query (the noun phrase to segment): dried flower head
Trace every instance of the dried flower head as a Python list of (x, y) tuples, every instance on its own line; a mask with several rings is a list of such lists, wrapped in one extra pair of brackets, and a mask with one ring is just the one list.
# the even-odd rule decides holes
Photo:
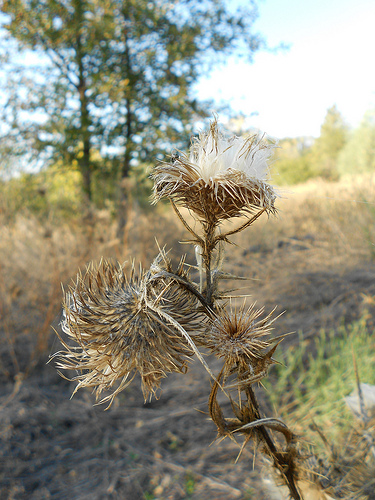
[(137, 276), (133, 267), (129, 278), (125, 275), (123, 267), (103, 260), (98, 267), (91, 266), (83, 277), (79, 274), (76, 281), (65, 297), (62, 331), (77, 344), (73, 347), (67, 342), (62, 341), (66, 351), (58, 353), (58, 368), (79, 370), (81, 373), (73, 379), (79, 381), (74, 393), (81, 387), (94, 387), (97, 397), (104, 389), (111, 389), (119, 380), (119, 384), (112, 394), (101, 400), (112, 402), (113, 398), (131, 382), (138, 371), (141, 377), (144, 398), (151, 397), (160, 386), (160, 380), (171, 372), (185, 373), (187, 369), (187, 359), (194, 354), (188, 335), (184, 336), (181, 331), (190, 331), (200, 325), (195, 296), (179, 286), (174, 280), (165, 278), (153, 278), (154, 272), (141, 272)]
[(193, 141), (188, 156), (184, 154), (174, 156), (171, 163), (162, 163), (156, 166), (152, 175), (154, 182), (153, 202), (165, 197), (171, 198), (178, 203), (191, 210), (202, 219), (216, 224), (222, 220), (243, 215), (259, 209), (264, 209), (269, 213), (275, 212), (274, 202), (276, 197), (274, 189), (266, 181), (268, 170), (267, 162), (274, 146), (265, 141), (263, 137), (255, 135), (244, 138), (235, 136), (228, 138), (220, 132), (217, 121), (213, 120), (208, 133), (201, 133), (199, 137)]
[[(223, 379), (233, 372), (237, 373), (250, 384), (259, 381), (267, 374), (269, 366), (276, 362), (271, 358), (278, 344), (283, 337), (269, 338), (269, 334), (273, 330), (272, 325), (277, 318), (272, 318), (274, 310), (265, 317), (261, 318), (264, 312), (263, 308), (257, 310), (254, 304), (246, 310), (242, 306), (240, 310), (229, 310), (221, 309), (211, 321), (204, 334), (199, 336), (199, 343), (210, 349), (213, 354), (225, 360)], [(271, 349), (267, 348), (273, 345)]]

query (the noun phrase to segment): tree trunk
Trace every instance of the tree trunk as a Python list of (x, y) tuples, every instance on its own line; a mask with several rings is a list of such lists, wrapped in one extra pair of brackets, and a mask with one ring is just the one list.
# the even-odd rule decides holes
[[(130, 163), (132, 158), (133, 148), (133, 138), (132, 119), (131, 98), (132, 84), (133, 80), (127, 30), (126, 26), (123, 33), (124, 37), (124, 48), (122, 69), (124, 81), (126, 79), (129, 83), (125, 89), (126, 103), (126, 120), (124, 128), (125, 149), (121, 171), (121, 176), (119, 190), (118, 219), (117, 236), (121, 243), (125, 243), (125, 229), (128, 221), (131, 208), (131, 187), (129, 178), (130, 170)], [(124, 21), (126, 21), (126, 14), (123, 10)]]
[(83, 180), (83, 190), (88, 202), (91, 203), (92, 199), (92, 176), (91, 153), (91, 134), (89, 129), (90, 121), (90, 117), (88, 107), (87, 88), (87, 84), (85, 76), (83, 60), (84, 56), (82, 35), (81, 30), (81, 24), (83, 21), (83, 13), (81, 0), (76, 1), (76, 12), (79, 27), (76, 40), (76, 60), (78, 67), (78, 77), (79, 79), (77, 87), (80, 105), (80, 126), (79, 135), (83, 145), (82, 155), (79, 159), (79, 165)]
[(119, 189), (118, 221), (117, 236), (124, 244), (125, 229), (129, 217), (131, 206), (131, 185), (129, 177), (131, 156), (132, 152), (132, 134), (130, 100), (127, 98), (127, 113), (125, 131), (126, 144), (121, 173), (121, 177)]

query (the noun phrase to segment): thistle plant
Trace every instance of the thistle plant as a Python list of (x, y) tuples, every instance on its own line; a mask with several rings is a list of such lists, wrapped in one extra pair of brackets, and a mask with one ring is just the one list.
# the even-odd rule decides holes
[[(161, 268), (157, 259), (150, 271), (145, 272), (140, 269), (137, 276), (133, 265), (128, 278), (122, 266), (102, 260), (97, 268), (91, 266), (83, 277), (79, 274), (76, 281), (65, 296), (62, 329), (66, 335), (76, 341), (78, 346), (72, 347), (63, 341), (66, 350), (58, 367), (79, 370), (81, 374), (76, 377), (78, 381), (75, 392), (81, 387), (94, 387), (98, 397), (104, 389), (110, 389), (120, 380), (114, 392), (102, 400), (109, 402), (132, 381), (137, 372), (141, 375), (142, 388), (145, 399), (159, 390), (161, 379), (171, 372), (184, 373), (187, 368), (187, 359), (194, 354), (194, 346), (188, 333), (196, 330), (199, 326), (200, 314), (197, 308), (197, 300), (194, 294), (158, 270), (168, 269), (169, 261), (162, 253), (166, 266)], [(188, 279), (181, 266), (175, 275)]]
[[(190, 235), (187, 242), (194, 245), (197, 263), (189, 266), (183, 259), (175, 270), (165, 251), (161, 250), (147, 272), (132, 265), (127, 275), (125, 268), (103, 260), (98, 266), (91, 265), (83, 276), (79, 274), (75, 282), (65, 294), (62, 327), (65, 336), (62, 340), (64, 349), (57, 354), (59, 369), (78, 370), (76, 391), (82, 387), (93, 387), (98, 399), (104, 389), (113, 391), (101, 401), (109, 402), (139, 374), (145, 399), (158, 395), (162, 379), (171, 372), (186, 373), (192, 356), (197, 356), (207, 371), (211, 380), (208, 397), (209, 413), (220, 437), (234, 440), (242, 433), (244, 447), (250, 440), (264, 452), (292, 498), (298, 500), (303, 497), (299, 486), (302, 458), (298, 450), (296, 437), (283, 421), (262, 415), (253, 387), (260, 384), (275, 360), (273, 356), (283, 336), (271, 336), (276, 318), (274, 310), (266, 314), (254, 305), (234, 306), (227, 290), (220, 287), (223, 280), (240, 278), (226, 273), (223, 267), (225, 246), (230, 243), (231, 236), (247, 229), (263, 214), (276, 215), (276, 192), (268, 181), (268, 164), (274, 145), (258, 135), (242, 138), (223, 135), (215, 119), (209, 129), (193, 140), (189, 153), (178, 153), (155, 167), (152, 173), (154, 183), (153, 204), (164, 198), (169, 200), (179, 219)], [(204, 352), (210, 352), (222, 362), (220, 373), (214, 373), (204, 359)], [(227, 417), (218, 399), (219, 390), (230, 400), (232, 413)], [(186, 208), (195, 220), (194, 230), (180, 209)], [(235, 228), (227, 231), (223, 225), (228, 220), (235, 221)], [(199, 281), (194, 281), (191, 276), (194, 268), (199, 270)]]

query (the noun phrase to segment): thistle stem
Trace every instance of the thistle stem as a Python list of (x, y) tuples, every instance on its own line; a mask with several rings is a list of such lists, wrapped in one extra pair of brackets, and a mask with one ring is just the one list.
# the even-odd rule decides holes
[[(296, 485), (295, 471), (295, 464), (293, 458), (288, 456), (289, 454), (278, 451), (278, 450), (268, 431), (264, 426), (260, 426), (258, 430), (263, 443), (266, 447), (269, 455), (273, 458), (276, 467), (283, 476), (291, 496), (295, 500), (303, 500)], [(245, 390), (247, 398), (253, 409), (256, 420), (261, 419), (259, 406), (254, 392), (251, 386), (247, 386)]]
[(216, 225), (212, 223), (208, 223), (204, 225), (204, 235), (203, 258), (205, 267), (206, 279), (206, 300), (209, 307), (213, 310), (214, 302), (214, 289), (213, 285), (211, 265), (212, 259), (212, 253), (216, 245), (215, 236)]
[[(294, 449), (290, 447), (292, 439), (284, 434), (287, 441), (287, 447), (286, 451), (278, 449), (266, 427), (268, 419), (262, 419), (260, 413), (259, 405), (251, 385), (247, 385), (245, 389), (241, 390), (245, 393), (247, 399), (247, 403), (246, 407), (248, 411), (243, 411), (241, 416), (234, 408), (235, 419), (226, 419), (217, 400), (217, 393), (220, 382), (224, 386), (225, 378), (228, 371), (224, 365), (212, 387), (209, 399), (209, 406), (210, 416), (217, 427), (220, 434), (224, 436), (237, 432), (243, 432), (246, 437), (245, 445), (249, 441), (251, 435), (246, 432), (250, 427), (245, 430), (247, 420), (254, 423), (259, 422), (259, 426), (252, 426), (252, 431), (255, 432), (265, 448), (265, 453), (273, 459), (274, 466), (281, 474), (289, 491), (291, 497), (295, 500), (303, 500), (298, 490), (296, 483), (296, 466), (294, 456)], [(244, 374), (239, 369), (238, 376), (239, 381), (243, 378)], [(240, 409), (243, 403), (236, 408)], [(236, 407), (232, 403), (232, 408)], [(265, 422), (262, 426), (261, 422)]]
[(184, 278), (175, 274), (165, 271), (161, 271), (163, 272), (158, 273), (152, 277), (150, 281), (156, 280), (162, 277), (166, 278), (170, 278), (174, 280), (180, 284), (190, 292), (196, 296), (199, 301), (206, 312), (207, 316), (211, 316), (213, 314), (213, 310), (209, 306), (205, 297), (188, 281)]

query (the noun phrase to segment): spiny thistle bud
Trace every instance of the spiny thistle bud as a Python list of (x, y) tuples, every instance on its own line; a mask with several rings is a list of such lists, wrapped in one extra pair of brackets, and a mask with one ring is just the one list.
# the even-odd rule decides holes
[[(241, 380), (245, 379), (249, 383), (259, 382), (267, 373), (269, 366), (276, 362), (271, 358), (278, 344), (283, 337), (267, 338), (272, 330), (272, 325), (277, 318), (271, 318), (274, 310), (267, 316), (260, 319), (263, 313), (263, 308), (256, 310), (254, 304), (245, 311), (243, 306), (239, 311), (220, 309), (210, 322), (204, 334), (199, 336), (199, 343), (210, 349), (213, 354), (220, 358), (224, 358), (225, 364), (223, 376), (224, 380), (230, 374), (235, 372), (241, 375)], [(269, 350), (267, 348), (274, 346)]]
[(155, 167), (152, 176), (154, 180), (154, 190), (153, 199), (155, 203), (164, 197), (170, 198), (179, 204), (191, 210), (199, 217), (205, 221), (216, 224), (223, 220), (253, 212), (259, 209), (264, 209), (269, 213), (275, 213), (274, 203), (276, 196), (275, 191), (266, 181), (268, 170), (267, 162), (274, 146), (257, 135), (242, 138), (235, 136), (228, 138), (219, 131), (218, 124), (215, 119), (207, 133), (201, 133), (199, 137), (193, 141), (188, 155), (183, 154), (174, 156), (171, 163), (162, 163)]
[(170, 372), (185, 373), (187, 369), (187, 359), (194, 354), (188, 333), (185, 337), (182, 333), (199, 327), (200, 323), (195, 296), (172, 279), (157, 278), (154, 271), (140, 272), (137, 277), (133, 266), (129, 279), (125, 274), (123, 267), (103, 260), (96, 268), (92, 265), (83, 277), (79, 274), (76, 281), (65, 296), (62, 330), (77, 344), (74, 348), (66, 342), (62, 341), (66, 351), (58, 353), (58, 368), (79, 370), (81, 373), (72, 380), (78, 380), (78, 384), (73, 394), (81, 387), (94, 387), (97, 398), (103, 390), (111, 389), (119, 380), (119, 384), (112, 394), (102, 400), (112, 402), (114, 397), (132, 381), (136, 373), (140, 374), (145, 399), (155, 393), (160, 386), (160, 380)]

